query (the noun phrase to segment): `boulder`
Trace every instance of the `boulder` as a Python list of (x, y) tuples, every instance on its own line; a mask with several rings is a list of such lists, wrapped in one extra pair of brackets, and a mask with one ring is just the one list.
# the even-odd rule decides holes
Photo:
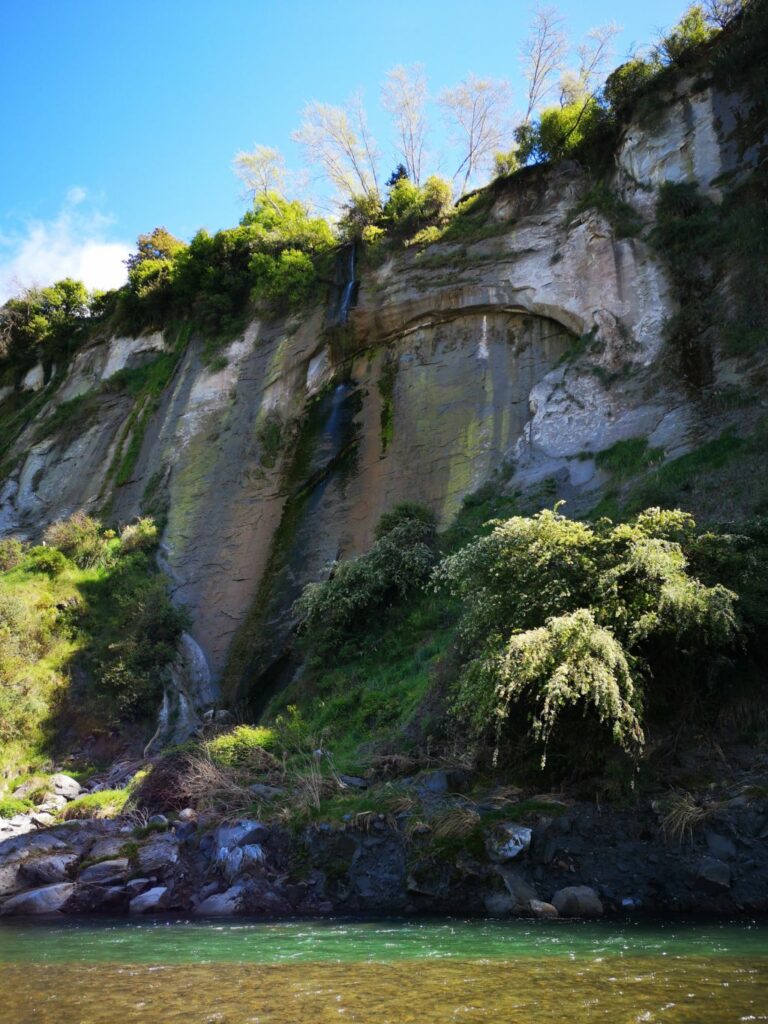
[(260, 871), (265, 860), (264, 852), (261, 846), (257, 844), (249, 844), (244, 846), (239, 846), (229, 850), (221, 849), (217, 858), (217, 863), (225, 879), (232, 882), (241, 874), (252, 874)]
[(132, 914), (138, 914), (156, 912), (164, 909), (167, 904), (169, 889), (164, 886), (156, 886), (131, 898), (129, 905), (129, 912)]
[(184, 823), (193, 822), (197, 822), (197, 811), (189, 807), (181, 810), (178, 815), (178, 820)]
[(254, 820), (242, 819), (233, 823), (219, 826), (215, 831), (214, 840), (216, 850), (229, 849), (250, 843), (258, 843), (266, 837), (267, 831), (261, 823)]
[(713, 831), (709, 829), (705, 834), (706, 841), (709, 853), (712, 858), (722, 861), (730, 861), (735, 859), (737, 855), (737, 849), (733, 840), (729, 837)]
[(233, 885), (224, 892), (212, 894), (200, 902), (194, 909), (194, 913), (199, 916), (230, 916), (238, 913), (242, 905), (245, 888), (241, 885)]
[(154, 874), (163, 875), (168, 873), (178, 864), (179, 858), (178, 842), (175, 836), (171, 834), (163, 834), (153, 838), (138, 850), (138, 863), (142, 872), (149, 875)]
[(561, 917), (573, 917), (594, 918), (603, 916), (603, 906), (595, 890), (587, 886), (572, 886), (558, 890), (553, 896), (551, 902)]
[(24, 863), (21, 858), (0, 862), (0, 897), (14, 893), (20, 889), (24, 888), (24, 881), (20, 871)]
[(11, 897), (0, 908), (0, 915), (21, 915), (46, 914), (58, 912), (65, 905), (72, 895), (75, 888), (74, 883), (66, 882), (26, 891)]
[(485, 842), (487, 851), (491, 860), (500, 864), (518, 857), (528, 849), (530, 845), (532, 834), (531, 828), (515, 823), (509, 822), (496, 825), (486, 836)]
[(58, 773), (50, 777), (50, 785), (55, 795), (63, 796), (68, 800), (72, 800), (81, 794), (82, 788), (76, 780), (62, 773)]
[(160, 814), (155, 814), (150, 817), (147, 823), (148, 827), (159, 828), (167, 828), (169, 824), (168, 818), (164, 815)]
[(503, 880), (508, 894), (514, 903), (514, 907), (517, 912), (524, 912), (531, 900), (539, 899), (537, 891), (512, 868), (504, 866), (498, 866), (497, 872)]
[(117, 835), (118, 836), (109, 836), (98, 839), (90, 848), (88, 855), (92, 860), (112, 859), (120, 856), (126, 843), (125, 837)]
[(68, 881), (75, 866), (79, 859), (77, 853), (62, 853), (28, 859), (22, 863), (21, 873), (25, 881), (31, 885), (40, 886), (61, 882)]
[(517, 902), (513, 897), (506, 893), (495, 893), (484, 896), (484, 901), (486, 911), (490, 916), (497, 917), (506, 916), (515, 912), (517, 906)]
[(540, 919), (554, 919), (559, 917), (558, 909), (553, 904), (535, 899), (533, 899), (528, 902), (527, 911), (534, 917)]
[(122, 857), (111, 860), (102, 861), (87, 867), (80, 873), (78, 881), (82, 883), (108, 885), (123, 881), (128, 873), (130, 867), (128, 858)]
[(46, 793), (38, 807), (39, 812), (47, 813), (56, 813), (65, 807), (68, 801), (64, 796), (53, 793)]
[(712, 857), (705, 857), (699, 862), (695, 876), (695, 884), (698, 889), (705, 892), (715, 894), (727, 891), (731, 885), (731, 869), (725, 862)]
[(443, 770), (436, 770), (423, 774), (418, 778), (416, 786), (418, 792), (424, 795), (439, 795), (448, 792), (449, 788), (449, 775), (447, 771)]

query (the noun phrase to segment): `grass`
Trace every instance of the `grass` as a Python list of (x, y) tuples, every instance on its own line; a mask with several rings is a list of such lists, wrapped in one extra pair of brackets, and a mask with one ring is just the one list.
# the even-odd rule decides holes
[(616, 192), (603, 181), (595, 181), (575, 207), (568, 221), (569, 225), (581, 214), (591, 210), (597, 211), (609, 222), (617, 239), (636, 237), (643, 230), (644, 224), (642, 217), (632, 206), (621, 199)]
[(227, 767), (248, 767), (263, 760), (263, 752), (273, 750), (276, 745), (276, 735), (274, 729), (264, 726), (239, 725), (230, 732), (224, 733), (208, 741), (205, 746), (209, 756), (215, 765)]
[(390, 613), (354, 647), (340, 653), (332, 668), (311, 667), (268, 708), (267, 719), (279, 713), (287, 704), (299, 706), (310, 730), (322, 735), (338, 769), (354, 773), (365, 763), (365, 751), (378, 746), (394, 745), (397, 749), (408, 743), (404, 736), (419, 714), (433, 684), (435, 670), (452, 645), (454, 630), (451, 608), (446, 599), (422, 593), (404, 607), (391, 609)]
[(118, 790), (103, 790), (81, 796), (70, 802), (60, 813), (61, 820), (98, 819), (113, 818), (119, 815), (124, 809), (131, 795), (129, 788)]
[(625, 479), (638, 474), (660, 462), (664, 454), (663, 449), (649, 447), (647, 439), (643, 438), (633, 438), (619, 441), (609, 448), (597, 453), (595, 457), (596, 465), (610, 473), (614, 478)]

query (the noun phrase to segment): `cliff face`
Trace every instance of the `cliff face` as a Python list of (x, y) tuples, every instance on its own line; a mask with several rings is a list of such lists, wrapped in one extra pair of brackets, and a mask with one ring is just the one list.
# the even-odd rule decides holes
[[(213, 364), (204, 364), (204, 338), (191, 338), (154, 408), (137, 409), (129, 393), (103, 385), (120, 369), (140, 366), (177, 345), (170, 331), (140, 338), (107, 338), (78, 353), (61, 383), (10, 452), (12, 471), (0, 490), (0, 530), (34, 535), (45, 523), (79, 509), (104, 510), (123, 522), (146, 509), (166, 516), (161, 556), (176, 598), (191, 611), (198, 676), (202, 656), (230, 699), (268, 688), (279, 675), (292, 601), (307, 580), (321, 578), (329, 562), (366, 550), (381, 512), (406, 499), (428, 505), (447, 525), (465, 496), (490, 479), (530, 491), (548, 481), (547, 500), (563, 495), (575, 509), (592, 505), (607, 478), (594, 456), (622, 439), (643, 438), (669, 458), (696, 447), (722, 430), (728, 418), (682, 380), (664, 340), (664, 322), (675, 310), (673, 292), (658, 256), (641, 237), (619, 238), (604, 215), (579, 203), (591, 185), (576, 166), (526, 171), (490, 192), (486, 225), (465, 240), (439, 243), (362, 269), (357, 302), (345, 327), (327, 329), (325, 309), (285, 321), (253, 321)], [(693, 181), (716, 200), (723, 180), (750, 167), (757, 154), (739, 150), (733, 132), (744, 111), (741, 98), (690, 87), (673, 96), (652, 127), (630, 124), (617, 154), (613, 187), (646, 221), (652, 218), (657, 186), (665, 181)], [(764, 359), (726, 357), (715, 348), (712, 354), (715, 389), (759, 379)], [(116, 485), (115, 468), (131, 442), (140, 448), (127, 481)], [(80, 395), (77, 419), (62, 428), (55, 411)], [(41, 373), (29, 385), (42, 387)]]

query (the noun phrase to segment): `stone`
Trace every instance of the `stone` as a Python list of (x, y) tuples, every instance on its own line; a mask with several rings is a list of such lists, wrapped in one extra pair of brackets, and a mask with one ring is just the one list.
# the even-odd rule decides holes
[(176, 837), (171, 834), (165, 834), (154, 837), (138, 849), (138, 864), (142, 872), (146, 874), (165, 874), (172, 870), (178, 863), (179, 859), (178, 843)]
[(61, 910), (73, 894), (75, 887), (74, 883), (66, 882), (29, 890), (11, 897), (0, 908), (0, 915), (31, 915), (55, 913)]
[(79, 856), (75, 853), (67, 853), (39, 857), (26, 860), (21, 867), (21, 875), (30, 885), (41, 886), (69, 880), (75, 866), (79, 860)]
[(352, 776), (340, 773), (337, 777), (344, 787), (362, 790), (367, 789), (369, 784), (367, 780), (361, 777)]
[(64, 796), (53, 793), (46, 793), (38, 807), (39, 812), (56, 813), (65, 807), (68, 801)]
[(89, 858), (93, 860), (101, 860), (112, 859), (120, 856), (125, 845), (126, 841), (124, 837), (119, 836), (110, 836), (99, 839), (91, 846), (88, 852)]
[(217, 850), (228, 849), (251, 842), (258, 842), (266, 836), (267, 831), (261, 823), (254, 820), (242, 819), (231, 824), (221, 825), (216, 829), (214, 839)]
[(154, 912), (164, 909), (167, 901), (169, 891), (166, 886), (156, 886), (133, 897), (129, 903), (129, 913), (134, 914), (138, 914)]
[[(285, 789), (261, 783), (254, 783), (248, 787), (255, 800), (263, 800), (270, 801), (285, 794)], [(340, 780), (345, 777), (339, 776)]]
[(554, 919), (560, 917), (557, 908), (551, 903), (544, 902), (537, 899), (531, 899), (528, 904), (528, 910), (532, 916), (541, 919)]
[(55, 795), (63, 796), (68, 800), (72, 800), (80, 795), (82, 788), (76, 780), (62, 773), (58, 773), (50, 777), (50, 785)]
[(233, 885), (224, 892), (212, 894), (200, 902), (194, 909), (194, 913), (199, 916), (230, 916), (238, 913), (241, 909), (245, 888), (241, 885)]
[(167, 817), (161, 814), (154, 814), (148, 820), (147, 825), (150, 827), (160, 828), (167, 827), (169, 823)]
[(448, 792), (449, 788), (449, 775), (447, 771), (443, 770), (435, 770), (421, 775), (417, 781), (416, 787), (419, 792), (428, 795), (439, 795)]
[(561, 917), (572, 917), (592, 918), (601, 917), (604, 911), (602, 903), (594, 889), (587, 886), (573, 886), (560, 889), (553, 896), (551, 902)]
[(695, 876), (695, 884), (698, 889), (707, 893), (716, 894), (727, 891), (731, 885), (731, 870), (728, 864), (713, 857), (705, 857), (699, 862)]
[(710, 855), (717, 860), (726, 861), (730, 861), (735, 859), (737, 855), (737, 850), (736, 845), (730, 837), (715, 832), (711, 830), (707, 830), (705, 834), (705, 838)]
[(181, 810), (178, 815), (178, 820), (184, 823), (193, 822), (197, 822), (197, 811), (189, 807)]
[(496, 824), (486, 835), (485, 840), (486, 848), (491, 860), (500, 863), (517, 858), (529, 848), (531, 842), (532, 828), (509, 822)]
[(484, 897), (483, 900), (486, 911), (490, 916), (497, 917), (507, 916), (515, 911), (517, 906), (517, 902), (513, 897), (506, 893), (494, 893)]
[(516, 911), (522, 911), (532, 899), (538, 899), (538, 892), (513, 869), (505, 866), (500, 866), (496, 870), (504, 882), (507, 892), (513, 900)]
[(78, 879), (80, 883), (98, 884), (105, 885), (123, 881), (129, 872), (130, 867), (129, 860), (125, 857), (93, 863), (87, 867), (79, 874)]

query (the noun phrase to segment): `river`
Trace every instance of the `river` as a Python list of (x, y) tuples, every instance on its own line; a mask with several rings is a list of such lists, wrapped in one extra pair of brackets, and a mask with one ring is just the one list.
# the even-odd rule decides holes
[(47, 922), (13, 920), (0, 923), (0, 1021), (4, 1024), (298, 1024), (353, 1022), (360, 1024), (522, 1024), (608, 1022), (719, 1024), (768, 1020), (768, 923), (599, 923), (456, 920), (301, 920), (273, 922), (238, 920), (204, 922), (172, 919), (113, 920), (65, 919)]

